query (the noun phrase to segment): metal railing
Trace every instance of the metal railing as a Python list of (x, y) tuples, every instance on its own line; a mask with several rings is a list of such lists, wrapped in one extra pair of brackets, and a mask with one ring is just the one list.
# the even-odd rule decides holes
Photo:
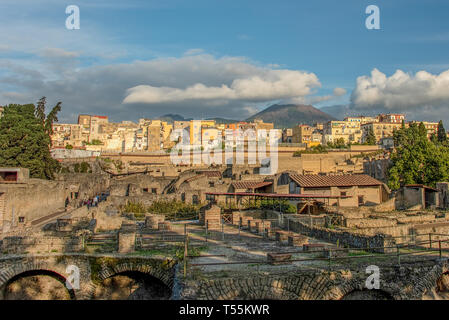
[[(437, 244), (434, 250), (432, 246), (432, 240), (421, 241), (416, 243), (402, 245), (377, 247), (355, 248), (323, 248), (322, 250), (300, 251), (294, 251), (272, 252), (270, 253), (289, 254), (305, 254), (326, 253), (328, 257), (316, 257), (295, 259), (291, 259), (284, 261), (289, 263), (298, 262), (327, 261), (328, 263), (328, 268), (330, 269), (333, 262), (345, 260), (354, 260), (366, 258), (370, 259), (374, 257), (374, 260), (395, 257), (399, 266), (402, 263), (415, 263), (419, 261), (401, 261), (401, 257), (415, 256), (432, 253), (433, 254), (437, 253), (440, 260), (443, 256), (443, 252), (449, 252), (449, 248), (443, 248), (441, 244), (449, 243), (449, 239), (445, 240), (434, 240), (433, 244)], [(244, 261), (218, 262), (204, 263), (192, 263), (188, 265), (194, 267), (221, 265), (234, 265), (241, 264), (264, 265), (272, 265), (272, 262), (257, 260), (246, 260)], [(374, 250), (375, 249), (396, 249), (396, 252), (379, 254), (365, 254), (349, 256), (333, 256), (332, 253), (341, 252), (347, 252), (348, 254), (352, 251), (365, 252)], [(437, 234), (425, 234), (432, 239), (432, 236), (443, 236), (449, 238), (449, 235)], [(429, 244), (429, 248), (417, 246), (423, 244)], [(401, 252), (402, 249), (416, 250), (409, 252)]]

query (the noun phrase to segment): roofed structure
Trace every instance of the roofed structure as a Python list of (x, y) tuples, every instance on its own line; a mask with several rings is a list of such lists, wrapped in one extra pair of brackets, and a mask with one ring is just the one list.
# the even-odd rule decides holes
[(239, 181), (237, 182), (233, 182), (232, 185), (234, 188), (235, 189), (256, 189), (267, 186), (274, 184), (270, 181)]
[(380, 181), (375, 179), (368, 175), (363, 174), (349, 175), (337, 175), (331, 176), (311, 175), (307, 175), (291, 174), (290, 176), (292, 180), (296, 182), (299, 186), (304, 187), (318, 188), (321, 187), (340, 187), (363, 186), (379, 186), (384, 184)]

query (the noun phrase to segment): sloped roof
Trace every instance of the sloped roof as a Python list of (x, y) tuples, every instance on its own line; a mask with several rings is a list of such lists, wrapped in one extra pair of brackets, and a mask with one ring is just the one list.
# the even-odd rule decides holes
[(380, 181), (371, 177), (371, 176), (363, 174), (345, 175), (326, 176), (316, 175), (307, 175), (291, 174), (290, 176), (299, 186), (304, 187), (340, 187), (363, 186), (376, 186), (384, 184)]
[(216, 170), (207, 170), (203, 171), (198, 171), (199, 174), (202, 174), (208, 177), (221, 177), (221, 175), (222, 175), (220, 171)]
[(264, 181), (239, 181), (237, 182), (233, 182), (232, 184), (235, 189), (254, 189), (259, 188), (270, 185), (274, 182)]

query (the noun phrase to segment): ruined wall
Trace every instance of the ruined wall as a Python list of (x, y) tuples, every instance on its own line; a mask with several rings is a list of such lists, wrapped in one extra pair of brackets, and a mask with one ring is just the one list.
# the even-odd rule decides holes
[(45, 236), (40, 236), (12, 237), (5, 237), (2, 244), (1, 251), (4, 254), (40, 253), (63, 252), (78, 252), (83, 250), (83, 240), (79, 237), (59, 237)]
[[(65, 201), (70, 195), (70, 190), (67, 189), (65, 184), (56, 182), (37, 179), (31, 179), (29, 183), (23, 184), (16, 184), (0, 185), (0, 192), (4, 192), (3, 196), (4, 208), (3, 220), (0, 222), (0, 226), (4, 232), (28, 223), (34, 220), (58, 211), (63, 211), (65, 206)], [(19, 217), (24, 217), (24, 223), (19, 222)]]
[(340, 245), (356, 248), (377, 248), (379, 249), (373, 249), (374, 252), (389, 252), (394, 249), (388, 249), (378, 248), (379, 247), (386, 247), (395, 246), (395, 241), (389, 236), (378, 234), (371, 236), (344, 231), (312, 226), (311, 227), (301, 222), (293, 220), (290, 220), (289, 225), (290, 230), (312, 237), (335, 243), (338, 241)]
[(323, 300), (338, 300), (353, 296), (363, 296), (367, 299), (374, 300), (420, 300), (435, 291), (438, 281), (447, 270), (447, 259), (443, 261), (411, 266), (381, 265), (380, 290), (367, 290), (365, 281), (367, 277), (366, 268), (369, 264), (363, 264), (353, 270), (324, 270), (318, 271), (296, 270), (292, 269), (287, 272), (274, 272), (262, 274), (255, 270), (250, 270), (250, 275), (246, 272), (233, 272), (232, 276), (212, 273), (206, 278), (197, 279), (193, 277), (185, 279), (179, 276), (181, 290), (175, 298), (189, 300)]

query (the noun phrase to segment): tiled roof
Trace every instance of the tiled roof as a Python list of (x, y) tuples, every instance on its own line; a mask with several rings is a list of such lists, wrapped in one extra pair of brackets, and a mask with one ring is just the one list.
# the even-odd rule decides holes
[(373, 186), (382, 185), (382, 182), (375, 179), (368, 175), (361, 174), (347, 175), (324, 176), (318, 175), (305, 175), (291, 174), (290, 176), (299, 186), (304, 187), (335, 187), (368, 186)]
[(202, 174), (208, 177), (221, 177), (221, 172), (216, 170), (211, 170), (207, 171), (198, 171), (199, 174)]
[(253, 189), (262, 187), (267, 186), (272, 184), (272, 182), (262, 181), (240, 181), (238, 182), (233, 182), (232, 185), (233, 185), (235, 189)]

